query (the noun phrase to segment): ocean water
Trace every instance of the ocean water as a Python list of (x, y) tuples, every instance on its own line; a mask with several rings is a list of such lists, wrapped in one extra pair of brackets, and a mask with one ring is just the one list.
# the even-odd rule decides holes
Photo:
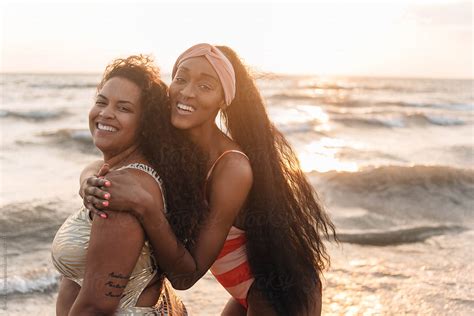
[[(270, 116), (296, 149), (303, 169), (321, 196), (337, 228), (341, 244), (328, 244), (332, 260), (330, 269), (325, 273), (323, 310), (325, 315), (468, 315), (474, 314), (474, 266), (473, 261), (474, 213), (474, 82), (470, 80), (450, 80), (280, 76), (261, 76), (258, 83), (266, 100)], [(50, 260), (50, 246), (55, 233), (66, 217), (80, 207), (78, 178), (83, 166), (100, 156), (92, 144), (88, 130), (87, 113), (92, 104), (99, 75), (39, 75), (9, 74), (1, 76), (0, 229), (0, 315), (54, 315), (58, 276)], [(209, 275), (205, 275), (191, 290), (179, 292), (192, 315), (218, 315), (229, 296)]]

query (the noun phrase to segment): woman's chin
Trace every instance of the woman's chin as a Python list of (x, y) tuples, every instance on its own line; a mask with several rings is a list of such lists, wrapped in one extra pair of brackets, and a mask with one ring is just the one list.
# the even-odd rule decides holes
[(101, 140), (95, 140), (94, 138), (93, 142), (96, 148), (105, 156), (110, 150), (109, 146), (103, 142), (99, 141)]
[(191, 122), (185, 118), (179, 116), (181, 115), (177, 114), (171, 116), (171, 124), (176, 128), (186, 130), (186, 129), (190, 129), (192, 126)]

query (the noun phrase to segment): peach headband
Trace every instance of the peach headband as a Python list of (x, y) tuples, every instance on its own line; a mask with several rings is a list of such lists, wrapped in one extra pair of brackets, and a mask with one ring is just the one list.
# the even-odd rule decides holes
[(193, 46), (188, 49), (179, 56), (173, 68), (172, 74), (172, 78), (174, 78), (178, 68), (184, 60), (195, 57), (205, 57), (209, 62), (218, 75), (221, 84), (224, 92), (226, 106), (230, 105), (235, 96), (236, 88), (235, 72), (231, 63), (223, 53), (217, 48), (209, 44), (202, 43)]

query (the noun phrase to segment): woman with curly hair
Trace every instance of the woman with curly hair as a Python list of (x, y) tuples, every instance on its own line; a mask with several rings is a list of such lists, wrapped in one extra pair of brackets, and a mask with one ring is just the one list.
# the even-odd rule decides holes
[[(131, 56), (125, 59), (118, 59), (108, 66), (99, 85), (95, 103), (89, 113), (89, 126), (95, 146), (103, 153), (103, 161), (125, 179), (133, 179), (139, 186), (130, 189), (131, 194), (154, 196), (154, 206), (148, 212), (158, 212), (165, 215), (183, 204), (202, 212), (201, 183), (196, 180), (200, 177), (200, 156), (193, 151), (194, 145), (169, 123), (168, 88), (160, 79), (158, 70), (149, 58), (142, 56)], [(86, 208), (82, 209), (68, 217), (55, 236), (52, 246), (52, 259), (55, 266), (62, 275), (56, 306), (58, 315), (186, 315), (186, 310), (171, 288), (164, 280), (164, 275), (156, 263), (154, 250), (147, 237), (144, 228), (150, 231), (150, 227), (140, 220), (136, 209), (130, 209), (131, 213), (113, 212), (107, 218), (96, 216)], [(188, 230), (177, 230), (177, 235), (183, 239), (190, 238), (192, 227), (184, 223)], [(166, 198), (162, 178), (169, 187), (169, 191), (175, 198), (171, 200)], [(175, 189), (185, 184), (187, 194), (178, 194)], [(173, 158), (172, 151), (180, 153), (180, 160)], [(137, 202), (137, 208), (149, 206)], [(186, 165), (195, 166), (191, 170)]]
[[(263, 100), (254, 80), (235, 52), (228, 47), (199, 44), (190, 48), (178, 57), (173, 69), (170, 91), (171, 123), (183, 132), (207, 155), (207, 175), (203, 179), (204, 197), (208, 206), (194, 243), (190, 246), (180, 243), (179, 238), (171, 234), (164, 217), (156, 212), (148, 213), (144, 208), (140, 215), (147, 221), (163, 224), (164, 230), (146, 231), (149, 238), (156, 241), (157, 247), (161, 247), (159, 264), (175, 288), (188, 289), (210, 269), (216, 278), (226, 289), (232, 297), (223, 310), (223, 315), (317, 315), (321, 313), (322, 290), (321, 273), (330, 261), (322, 238), (336, 237), (334, 226), (328, 217), (315, 191), (302, 172), (296, 155), (283, 135), (269, 120)], [(126, 191), (136, 183), (112, 174), (105, 179), (90, 176), (85, 184), (85, 204), (99, 214), (105, 214), (106, 207), (102, 202), (110, 202), (110, 208), (117, 210), (133, 208), (135, 198)], [(218, 112), (225, 120), (226, 133), (214, 123)], [(153, 209), (154, 199), (140, 195), (149, 209)], [(105, 181), (110, 181), (114, 184), (109, 188), (103, 188)], [(82, 174), (84, 179), (91, 175), (89, 171)], [(170, 243), (177, 246), (175, 250), (168, 247)]]

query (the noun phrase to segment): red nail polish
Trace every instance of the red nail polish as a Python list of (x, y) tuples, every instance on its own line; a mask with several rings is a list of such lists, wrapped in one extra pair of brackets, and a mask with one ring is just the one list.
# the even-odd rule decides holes
[(110, 193), (109, 195), (108, 193), (104, 195), (105, 200), (106, 199), (109, 199), (110, 197)]
[(105, 186), (108, 187), (112, 186), (111, 185), (111, 184), (108, 180), (106, 183), (105, 181)]
[(103, 213), (102, 214), (101, 212), (100, 217), (106, 219), (107, 217), (107, 215)]
[(109, 202), (108, 201), (105, 201), (101, 204), (104, 204), (102, 205), (107, 207), (109, 204)]

